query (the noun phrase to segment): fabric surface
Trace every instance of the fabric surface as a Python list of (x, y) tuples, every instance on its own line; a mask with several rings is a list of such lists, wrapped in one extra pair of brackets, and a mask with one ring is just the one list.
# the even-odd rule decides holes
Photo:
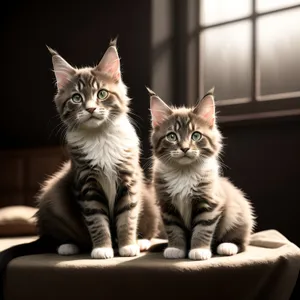
[(17, 237), (10, 237), (0, 238), (0, 251), (4, 250), (15, 245), (32, 242), (38, 238), (37, 236), (19, 236)]
[(37, 211), (37, 209), (32, 207), (20, 205), (11, 206), (0, 208), (0, 237), (20, 236), (29, 235), (34, 235), (38, 233), (36, 228), (34, 215)]
[[(88, 254), (83, 254), (67, 257), (62, 257), (54, 254), (36, 255), (17, 258), (10, 263), (6, 274), (5, 291), (5, 299), (10, 300), (32, 299), (30, 300), (91, 299), (187, 299), (191, 297), (199, 299), (231, 299), (246, 300), (250, 299), (275, 300), (288, 300), (296, 282), (300, 267), (300, 251), (298, 247), (289, 241), (277, 231), (269, 230), (253, 234), (251, 245), (246, 252), (230, 257), (215, 257), (206, 261), (192, 261), (187, 259), (173, 260), (164, 259), (162, 252), (141, 254), (139, 257), (127, 258), (116, 257), (109, 260), (96, 260), (90, 259)], [(10, 246), (20, 242), (16, 239), (9, 242), (6, 238), (5, 246)], [(155, 244), (166, 242), (163, 240), (155, 240)], [(0, 239), (0, 249), (3, 248), (3, 239)], [(35, 238), (31, 237), (28, 242)]]

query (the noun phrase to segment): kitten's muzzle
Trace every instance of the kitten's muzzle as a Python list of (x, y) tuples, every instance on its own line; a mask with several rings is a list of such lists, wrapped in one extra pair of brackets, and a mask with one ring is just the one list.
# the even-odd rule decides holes
[(179, 158), (182, 159), (188, 159), (192, 161), (196, 158), (197, 155), (196, 154), (194, 151), (190, 151), (190, 148), (185, 148), (180, 150), (182, 151), (181, 154)]
[(180, 148), (182, 151), (183, 152), (186, 154), (189, 150), (191, 148)]
[(86, 112), (87, 110), (90, 114), (94, 114), (93, 113), (96, 109), (96, 107), (88, 107), (90, 108), (86, 108)]

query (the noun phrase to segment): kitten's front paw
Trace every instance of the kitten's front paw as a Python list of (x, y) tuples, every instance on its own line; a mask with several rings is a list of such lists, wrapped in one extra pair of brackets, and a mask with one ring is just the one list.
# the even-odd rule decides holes
[(202, 248), (198, 248), (190, 250), (189, 254), (189, 258), (193, 260), (206, 260), (211, 258), (212, 254), (210, 249)]
[(59, 246), (57, 250), (58, 254), (61, 255), (65, 256), (78, 254), (79, 252), (79, 248), (74, 244), (63, 244)]
[(95, 259), (106, 259), (113, 258), (114, 256), (114, 252), (112, 248), (107, 248), (97, 247), (99, 248), (94, 248), (91, 253), (91, 257)]
[(234, 255), (238, 253), (238, 246), (236, 244), (232, 243), (221, 243), (217, 248), (217, 253), (220, 255), (229, 256)]
[(126, 245), (128, 246), (121, 247), (119, 250), (119, 252), (120, 256), (127, 257), (131, 257), (136, 256), (140, 254), (140, 249), (139, 245)]
[(164, 257), (170, 259), (175, 259), (184, 258), (185, 256), (185, 251), (181, 249), (173, 247), (169, 247), (164, 250)]
[(140, 248), (141, 253), (143, 251), (145, 251), (149, 249), (151, 245), (151, 241), (147, 239), (140, 239), (138, 240), (138, 244)]

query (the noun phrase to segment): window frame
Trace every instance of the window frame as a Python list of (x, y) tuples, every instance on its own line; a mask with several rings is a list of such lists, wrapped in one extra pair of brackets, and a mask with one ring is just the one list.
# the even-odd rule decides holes
[(198, 62), (198, 93), (200, 96), (205, 94), (204, 88), (203, 71), (202, 67), (203, 63), (202, 42), (201, 43), (202, 34), (206, 29), (221, 27), (226, 25), (233, 24), (243, 21), (250, 20), (252, 25), (251, 28), (251, 81), (248, 83), (251, 84), (251, 96), (246, 98), (219, 100), (216, 98), (218, 117), (219, 122), (226, 122), (244, 120), (296, 115), (300, 115), (300, 92), (294, 92), (266, 95), (258, 95), (260, 82), (259, 81), (259, 58), (257, 54), (257, 20), (259, 17), (300, 8), (300, 4), (290, 6), (282, 8), (274, 9), (262, 12), (257, 12), (256, 7), (256, 0), (251, 0), (251, 14), (247, 16), (227, 21), (206, 25), (201, 25), (201, 0), (199, 0), (198, 7), (198, 19), (199, 23), (198, 32), (198, 50), (199, 55)]

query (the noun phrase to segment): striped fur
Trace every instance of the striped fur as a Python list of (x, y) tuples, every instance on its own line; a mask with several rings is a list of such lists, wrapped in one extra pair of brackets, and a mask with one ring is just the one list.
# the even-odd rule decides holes
[[(59, 232), (63, 232), (60, 238), (63, 244), (59, 247), (58, 252), (63, 255), (77, 253), (80, 248), (88, 248), (90, 243), (92, 247), (91, 257), (96, 258), (110, 258), (114, 256), (113, 247), (118, 247), (120, 256), (134, 256), (139, 254), (140, 248), (137, 242), (138, 237), (149, 240), (156, 235), (159, 210), (150, 194), (151, 190), (144, 181), (144, 176), (139, 163), (139, 140), (134, 128), (129, 119), (128, 112), (129, 99), (127, 95), (127, 89), (121, 79), (119, 59), (115, 45), (111, 45), (98, 65), (93, 68), (74, 69), (60, 56), (52, 50), (54, 70), (57, 80), (58, 92), (55, 98), (55, 102), (61, 118), (67, 127), (66, 137), (71, 159), (65, 166), (46, 183), (38, 199), (39, 205), (38, 222), (41, 234), (58, 235), (51, 230), (59, 228)], [(53, 226), (54, 218), (65, 219), (65, 227)], [(144, 241), (141, 247), (144, 251), (150, 245)], [(104, 90), (106, 95), (103, 100), (98, 92)], [(85, 238), (88, 231), (89, 239)], [(77, 212), (75, 217), (74, 210)]]
[(164, 253), (166, 258), (183, 258), (188, 254), (189, 259), (200, 260), (209, 259), (214, 251), (221, 255), (232, 255), (244, 250), (248, 243), (254, 224), (253, 211), (251, 205), (242, 192), (238, 189), (227, 179), (220, 176), (219, 154), (222, 148), (222, 138), (215, 122), (215, 111), (213, 93), (208, 93), (195, 108), (170, 108), (156, 95), (151, 90), (151, 109), (153, 129), (151, 139), (154, 154), (153, 177), (157, 196), (169, 244)]

